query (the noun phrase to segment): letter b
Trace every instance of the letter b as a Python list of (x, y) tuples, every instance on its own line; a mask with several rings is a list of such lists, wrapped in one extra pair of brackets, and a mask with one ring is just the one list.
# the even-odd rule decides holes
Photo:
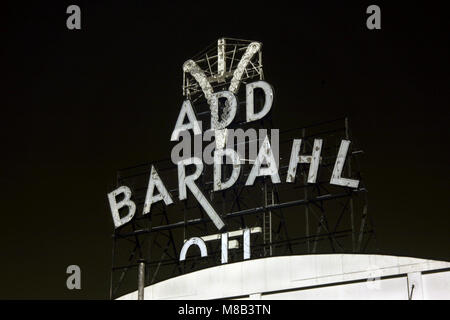
[[(134, 216), (136, 210), (136, 206), (134, 202), (130, 200), (131, 196), (131, 191), (127, 186), (122, 186), (108, 194), (108, 197), (115, 228), (117, 228), (126, 223), (130, 221)], [(119, 210), (126, 205), (129, 210), (127, 215), (121, 218), (119, 214)], [(116, 196), (122, 193), (124, 194), (124, 199), (117, 203)]]

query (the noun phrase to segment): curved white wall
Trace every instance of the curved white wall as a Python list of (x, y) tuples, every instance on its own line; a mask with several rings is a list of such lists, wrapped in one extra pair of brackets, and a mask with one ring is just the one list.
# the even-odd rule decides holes
[[(396, 256), (352, 254), (326, 254), (322, 255), (308, 255), (273, 257), (220, 265), (169, 279), (145, 288), (144, 299), (218, 299), (222, 298), (243, 299), (408, 299), (411, 294), (411, 299), (450, 299), (450, 263), (446, 262)], [(118, 298), (121, 299), (137, 299), (137, 291)]]

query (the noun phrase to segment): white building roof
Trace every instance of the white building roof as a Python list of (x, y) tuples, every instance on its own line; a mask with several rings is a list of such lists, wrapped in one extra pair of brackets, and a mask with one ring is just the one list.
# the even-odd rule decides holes
[[(439, 290), (443, 291), (443, 298), (450, 299), (450, 263), (446, 262), (405, 257), (382, 255), (350, 254), (320, 254), (316, 255), (305, 255), (270, 257), (220, 265), (190, 273), (163, 281), (145, 288), (144, 293), (144, 299), (209, 299), (259, 297), (292, 299), (309, 298), (333, 298), (351, 299), (355, 298), (368, 299), (372, 298), (387, 299), (407, 298), (411, 295), (412, 275), (445, 271), (439, 281), (433, 280)], [(382, 290), (364, 293), (372, 288), (367, 283), (367, 279), (381, 279), (382, 286), (395, 288), (391, 296)], [(416, 285), (416, 293), (423, 298), (423, 292), (431, 289), (425, 289), (421, 276)], [(334, 291), (318, 290), (312, 295), (306, 295), (310, 290), (325, 287), (335, 287)], [(121, 299), (137, 299), (137, 291), (118, 298)], [(384, 281), (393, 278), (404, 278), (398, 283)], [(351, 289), (354, 284), (360, 282), (358, 289)], [(346, 286), (343, 292), (341, 288), (336, 292), (336, 287)], [(351, 292), (359, 294), (352, 296)]]

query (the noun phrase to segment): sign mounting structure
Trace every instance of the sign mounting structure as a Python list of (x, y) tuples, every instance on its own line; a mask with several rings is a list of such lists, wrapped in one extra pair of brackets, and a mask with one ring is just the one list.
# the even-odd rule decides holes
[[(111, 298), (116, 295), (126, 273), (133, 267), (132, 263), (119, 264), (118, 252), (129, 251), (129, 260), (138, 259), (145, 262), (148, 285), (165, 278), (213, 265), (264, 256), (324, 252), (360, 252), (366, 250), (374, 233), (367, 211), (366, 189), (355, 164), (362, 153), (351, 142), (347, 118), (325, 121), (316, 125), (285, 130), (273, 129), (272, 114), (275, 109), (273, 88), (264, 78), (262, 66), (262, 44), (256, 41), (222, 38), (183, 64), (183, 102), (170, 139), (173, 149), (183, 149), (183, 157), (167, 160), (119, 170), (116, 188), (107, 195), (114, 223), (113, 270), (111, 278)], [(133, 241), (133, 248), (119, 248), (124, 239)], [(182, 144), (194, 140), (193, 148), (178, 147)]]

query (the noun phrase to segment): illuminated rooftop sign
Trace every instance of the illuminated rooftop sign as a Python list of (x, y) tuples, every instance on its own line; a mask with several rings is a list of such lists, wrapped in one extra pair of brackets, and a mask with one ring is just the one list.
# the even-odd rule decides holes
[[(207, 198), (196, 182), (203, 174), (205, 166), (213, 166), (213, 191), (218, 192), (232, 187), (241, 175), (241, 166), (246, 163), (251, 164), (251, 169), (245, 181), (245, 186), (252, 186), (257, 178), (266, 177), (274, 184), (287, 184), (295, 182), (298, 165), (309, 166), (307, 184), (315, 184), (322, 159), (321, 154), (324, 139), (315, 138), (311, 155), (301, 153), (302, 139), (298, 138), (293, 139), (286, 179), (282, 180), (279, 175), (278, 136), (278, 129), (271, 129), (269, 135), (265, 129), (248, 128), (244, 131), (241, 127), (236, 128), (235, 118), (238, 111), (238, 95), (240, 87), (245, 92), (245, 120), (239, 124), (243, 126), (259, 122), (271, 112), (274, 102), (274, 91), (271, 85), (262, 79), (262, 69), (251, 60), (260, 52), (261, 44), (255, 41), (242, 48), (243, 52), (238, 64), (234, 66), (227, 66), (226, 56), (233, 53), (225, 51), (225, 39), (219, 39), (217, 47), (217, 55), (207, 60), (208, 69), (204, 70), (193, 60), (186, 61), (183, 66), (184, 75), (183, 92), (185, 97), (171, 135), (170, 140), (177, 143), (172, 149), (171, 160), (177, 166), (178, 198), (174, 197), (166, 186), (166, 182), (162, 180), (155, 165), (151, 167), (142, 215), (152, 214), (152, 206), (160, 201), (166, 206), (171, 206), (176, 201), (181, 201), (192, 195), (219, 231), (225, 230), (226, 223)], [(184, 260), (188, 249), (193, 245), (198, 246), (202, 257), (208, 255), (205, 241), (222, 240), (222, 263), (228, 262), (228, 248), (236, 244), (228, 238), (243, 236), (243, 259), (250, 259), (250, 234), (261, 232), (260, 227), (225, 232), (186, 239), (180, 253), (179, 260)], [(123, 184), (108, 194), (109, 202), (115, 229), (130, 222), (136, 214), (136, 208), (131, 189)], [(343, 177), (343, 169), (351, 141), (343, 139), (337, 152), (333, 170), (329, 180), (329, 184), (351, 188), (358, 188), (359, 180)], [(210, 118), (209, 129), (205, 130), (194, 109), (196, 103), (201, 103), (203, 97), (209, 107)], [(194, 145), (197, 136), (206, 141), (214, 140), (207, 147), (191, 155), (191, 132), (194, 137)], [(231, 165), (232, 169), (227, 178), (223, 177), (223, 165)], [(249, 140), (248, 155), (245, 148), (239, 148), (244, 144), (246, 137), (257, 137)], [(248, 81), (253, 75), (261, 77), (255, 81)], [(211, 71), (213, 66), (217, 68), (216, 72)], [(223, 88), (215, 92), (217, 86)], [(127, 212), (121, 215), (118, 211)], [(188, 167), (195, 170), (188, 171)], [(183, 151), (182, 157), (179, 151)]]

